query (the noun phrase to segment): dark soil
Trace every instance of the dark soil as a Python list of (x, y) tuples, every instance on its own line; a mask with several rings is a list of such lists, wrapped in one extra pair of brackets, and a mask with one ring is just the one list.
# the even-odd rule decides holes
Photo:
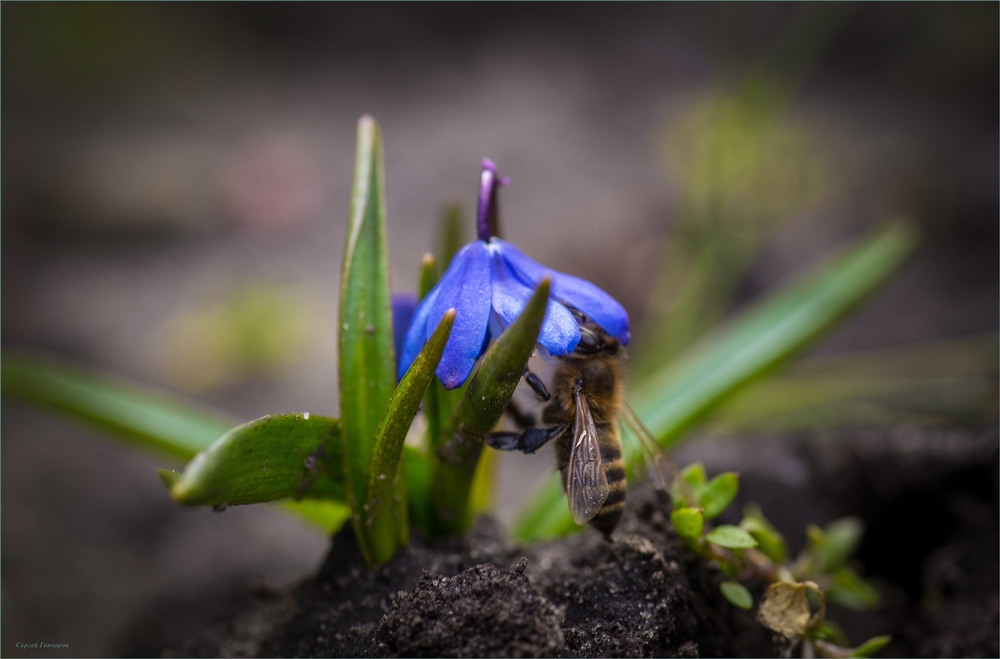
[[(482, 518), (467, 537), (431, 546), (418, 536), (389, 563), (369, 572), (365, 569), (349, 527), (336, 534), (320, 571), (287, 593), (258, 593), (244, 613), (175, 649), (174, 656), (773, 656), (785, 649), (748, 613), (725, 603), (718, 590), (721, 573), (696, 559), (680, 545), (668, 522), (669, 505), (661, 493), (641, 484), (631, 489), (627, 514), (610, 544), (592, 531), (551, 543), (522, 548), (508, 541), (494, 520)], [(795, 440), (759, 440), (717, 446), (706, 462), (710, 472), (718, 471), (716, 462), (739, 460), (743, 498), (757, 500), (795, 546), (805, 522), (825, 523), (844, 514), (861, 515), (868, 528), (859, 558), (884, 597), (879, 611), (856, 613), (832, 608), (829, 614), (857, 643), (874, 634), (893, 634), (893, 643), (882, 654), (894, 656), (998, 656), (998, 435), (996, 427), (976, 430), (912, 428)]]

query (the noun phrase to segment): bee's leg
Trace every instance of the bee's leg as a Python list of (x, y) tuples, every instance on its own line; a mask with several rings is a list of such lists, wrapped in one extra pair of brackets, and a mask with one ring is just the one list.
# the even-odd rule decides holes
[(542, 401), (549, 401), (551, 396), (545, 385), (539, 377), (526, 368), (523, 375), (526, 382), (539, 397)]
[(493, 449), (511, 451), (516, 450), (527, 454), (534, 453), (546, 443), (561, 434), (566, 428), (565, 423), (547, 427), (529, 427), (519, 433), (498, 431), (479, 435), (463, 429), (466, 434), (482, 438)]

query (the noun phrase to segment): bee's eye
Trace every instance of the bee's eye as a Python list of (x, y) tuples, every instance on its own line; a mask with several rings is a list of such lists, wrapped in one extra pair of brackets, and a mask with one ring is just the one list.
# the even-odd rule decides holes
[(581, 337), (576, 349), (577, 352), (586, 353), (592, 353), (597, 351), (601, 348), (603, 343), (598, 335), (588, 328), (581, 327)]

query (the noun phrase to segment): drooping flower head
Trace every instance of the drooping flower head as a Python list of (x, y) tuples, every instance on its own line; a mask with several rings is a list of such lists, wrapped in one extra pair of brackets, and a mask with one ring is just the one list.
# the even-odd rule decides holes
[(454, 325), (436, 374), (447, 390), (457, 388), (468, 378), (477, 360), (487, 349), (491, 340), (496, 338), (518, 317), (541, 280), (547, 277), (551, 280), (550, 297), (538, 341), (551, 355), (558, 356), (572, 353), (580, 339), (580, 327), (571, 309), (578, 311), (625, 345), (630, 339), (628, 314), (619, 302), (589, 281), (546, 268), (524, 254), (515, 246), (497, 237), (498, 217), (497, 192), (500, 186), (510, 184), (508, 179), (499, 177), (496, 166), (488, 159), (483, 159), (477, 214), (478, 239), (460, 249), (437, 284), (417, 306), (405, 338), (399, 360), (399, 377), (406, 372), (448, 309), (457, 309)]

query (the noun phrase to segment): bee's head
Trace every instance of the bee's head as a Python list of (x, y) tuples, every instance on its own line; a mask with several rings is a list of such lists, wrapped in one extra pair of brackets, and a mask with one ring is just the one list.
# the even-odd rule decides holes
[(584, 355), (590, 355), (607, 352), (613, 353), (617, 351), (619, 343), (616, 339), (605, 332), (602, 328), (591, 322), (587, 322), (580, 325), (581, 338), (573, 353)]

